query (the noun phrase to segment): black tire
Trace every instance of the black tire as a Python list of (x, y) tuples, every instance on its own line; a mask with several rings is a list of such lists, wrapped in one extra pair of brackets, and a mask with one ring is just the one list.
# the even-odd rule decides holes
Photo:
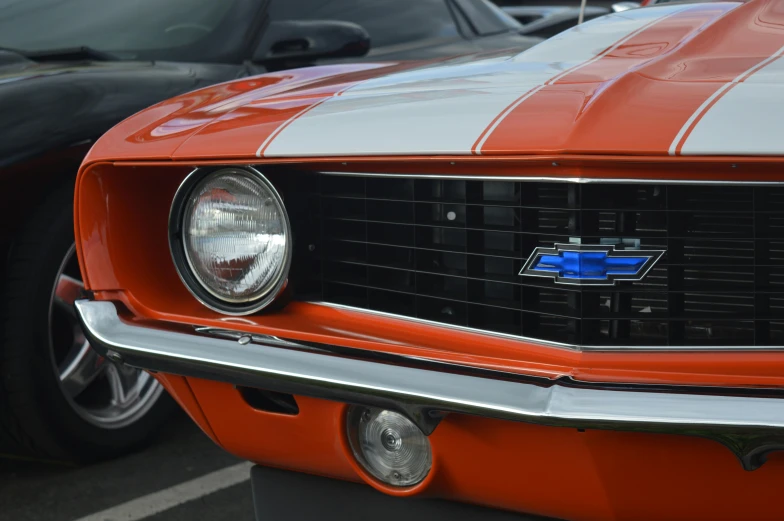
[(53, 357), (49, 331), (52, 291), (62, 265), (74, 242), (73, 223), (73, 189), (70, 183), (53, 192), (30, 218), (16, 238), (9, 253), (0, 316), (0, 454), (54, 461), (80, 463), (113, 457), (137, 448), (149, 442), (173, 411), (174, 402), (165, 392), (161, 393), (143, 416), (129, 425), (117, 428), (103, 428), (85, 420), (63, 391)]

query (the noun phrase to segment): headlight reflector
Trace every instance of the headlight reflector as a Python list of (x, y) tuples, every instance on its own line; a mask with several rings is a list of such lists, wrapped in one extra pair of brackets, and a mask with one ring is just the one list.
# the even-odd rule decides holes
[[(280, 197), (272, 185), (259, 173), (250, 169), (228, 168), (196, 176), (190, 183), (186, 180), (175, 198), (171, 216), (179, 215), (177, 230), (172, 238), (172, 250), (178, 270), (186, 285), (206, 305), (224, 313), (245, 314), (258, 310), (270, 303), (277, 295), (285, 282), (290, 262), (291, 250), (290, 228), (287, 215)], [(187, 264), (187, 269), (177, 255), (179, 250)]]

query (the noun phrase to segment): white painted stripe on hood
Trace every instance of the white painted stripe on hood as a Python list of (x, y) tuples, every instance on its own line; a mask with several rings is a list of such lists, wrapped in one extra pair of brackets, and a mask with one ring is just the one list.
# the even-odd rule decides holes
[[(723, 86), (690, 119), (676, 138), (670, 150), (672, 156), (683, 135), (695, 120), (700, 118), (682, 145), (680, 155), (784, 155), (784, 69), (784, 46), (770, 57)], [(708, 105), (718, 98), (713, 106)]]
[(631, 10), (602, 17), (566, 31), (515, 56), (441, 65), (394, 74), (362, 82), (327, 100), (298, 117), (288, 121), (264, 151), (264, 157), (287, 157), (428, 154), (470, 154), (473, 145), (498, 116), (527, 93), (542, 86), (568, 71), (589, 63), (643, 28), (661, 19), (691, 7), (687, 5), (664, 6)]

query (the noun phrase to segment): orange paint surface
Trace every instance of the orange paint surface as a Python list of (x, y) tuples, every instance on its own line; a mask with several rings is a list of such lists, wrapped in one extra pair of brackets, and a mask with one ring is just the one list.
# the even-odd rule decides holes
[[(784, 476), (784, 454), (773, 454), (766, 465), (754, 472), (745, 472), (730, 451), (716, 442), (694, 437), (556, 428), (449, 414), (430, 437), (434, 462), (432, 473), (415, 492), (419, 495), (444, 498), (565, 519), (584, 521), (690, 521), (705, 519), (716, 521), (750, 519), (757, 521), (780, 520), (784, 514), (779, 498), (779, 485)], [(188, 380), (206, 415), (212, 419), (220, 445), (238, 456), (266, 465), (353, 481), (368, 480), (370, 485), (388, 493), (394, 491), (359, 474), (344, 440), (345, 405), (339, 403), (296, 396), (301, 413), (291, 416), (262, 412), (249, 407), (232, 386), (192, 378)]]
[(214, 442), (218, 443), (216, 436), (195, 397), (187, 379), (181, 376), (157, 373), (153, 375), (182, 408), (186, 411), (191, 418)]

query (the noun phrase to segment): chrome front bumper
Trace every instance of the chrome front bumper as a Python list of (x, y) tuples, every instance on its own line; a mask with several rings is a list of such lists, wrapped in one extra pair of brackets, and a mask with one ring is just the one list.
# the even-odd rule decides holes
[(142, 324), (121, 320), (113, 302), (78, 300), (75, 306), (89, 341), (98, 352), (116, 361), (148, 370), (204, 378), (270, 390), (393, 409), (409, 416), (427, 434), (432, 433), (445, 413), (451, 412), (554, 426), (587, 429), (638, 431), (704, 436), (720, 442), (735, 452), (746, 470), (758, 468), (772, 450), (784, 450), (784, 389), (733, 388), (587, 383), (567, 377), (552, 379), (521, 375), (326, 344), (308, 343), (221, 329), (186, 326), (164, 322)]

